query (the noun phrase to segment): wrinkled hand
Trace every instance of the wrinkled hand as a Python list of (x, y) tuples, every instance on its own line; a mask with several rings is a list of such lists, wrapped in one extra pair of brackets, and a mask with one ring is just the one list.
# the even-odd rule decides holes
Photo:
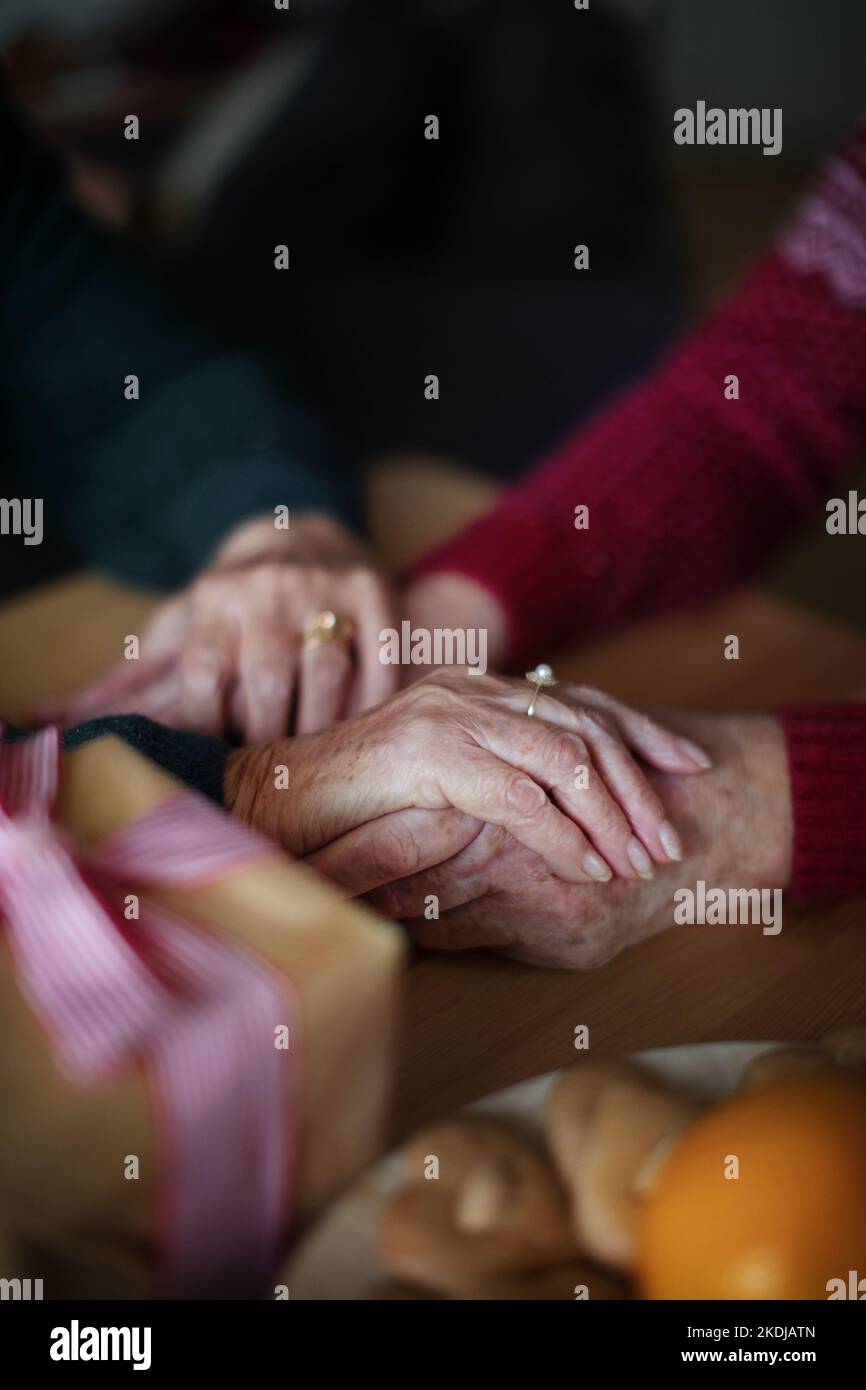
[[(459, 816), (427, 820), (422, 812), (387, 817), (387, 835), (380, 838), (377, 825), (364, 826), (310, 857), (311, 861), (350, 891), (365, 892), (378, 874), (381, 886), (368, 893), (368, 902), (386, 915), (405, 920), (417, 944), (434, 949), (491, 948), (528, 963), (561, 968), (592, 968), (602, 965), (624, 948), (673, 925), (674, 891), (702, 879), (720, 887), (784, 887), (791, 873), (792, 825), (786, 750), (780, 728), (769, 716), (707, 717), (671, 713), (670, 720), (712, 751), (714, 767), (705, 777), (684, 779), (651, 772), (652, 786), (682, 829), (687, 848), (684, 862), (660, 869), (653, 882), (618, 881), (608, 885), (575, 885), (558, 878), (539, 858), (502, 829)], [(438, 919), (428, 920), (425, 912), (432, 895), (437, 901)], [(396, 882), (388, 882), (389, 864), (395, 878), (414, 861), (417, 868)], [(443, 857), (436, 867), (422, 868), (437, 854)], [(447, 860), (444, 855), (454, 845), (460, 846)]]
[[(366, 714), (322, 735), (274, 743), (232, 754), (226, 784), (227, 802), (237, 813), (300, 856), (322, 849), (321, 870), (331, 874), (324, 846), (351, 831), (358, 831), (368, 878), (356, 892), (384, 881), (376, 872), (394, 853), (391, 812), (455, 810), (474, 820), (502, 827), (567, 883), (652, 875), (654, 862), (665, 863), (682, 853), (675, 831), (631, 750), (653, 765), (680, 774), (697, 773), (708, 760), (694, 747), (648, 718), (597, 692), (566, 686), (564, 701), (546, 695), (534, 719), (526, 718), (529, 690), (524, 682), (439, 671)], [(274, 786), (274, 769), (284, 765), (290, 775), (288, 791)], [(352, 854), (351, 840), (339, 853)]]
[[(86, 690), (36, 711), (40, 719), (69, 723), (110, 713), (136, 712), (170, 725), (215, 735), (237, 734), (250, 743), (276, 738), (291, 730), (302, 733), (323, 729), (388, 697), (398, 686), (398, 670), (379, 661), (379, 632), (397, 622), (390, 591), (363, 548), (342, 526), (328, 518), (311, 515), (293, 519), (290, 530), (276, 531), (271, 517), (245, 524), (232, 533), (209, 566), (187, 589), (161, 605), (142, 640), (140, 659), (122, 662)], [(354, 642), (338, 640), (302, 648), (300, 634), (312, 615), (328, 609), (354, 624)]]

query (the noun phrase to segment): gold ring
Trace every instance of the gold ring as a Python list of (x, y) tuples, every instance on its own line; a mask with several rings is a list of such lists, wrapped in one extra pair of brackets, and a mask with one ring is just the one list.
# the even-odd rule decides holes
[(322, 610), (309, 618), (302, 631), (302, 644), (304, 648), (311, 648), (335, 640), (350, 641), (354, 635), (354, 625), (349, 619), (340, 619), (332, 610)]
[(540, 663), (530, 672), (525, 673), (526, 680), (535, 686), (526, 712), (529, 717), (534, 717), (538, 698), (541, 688), (554, 686), (559, 683), (554, 676), (552, 668), (546, 663)]

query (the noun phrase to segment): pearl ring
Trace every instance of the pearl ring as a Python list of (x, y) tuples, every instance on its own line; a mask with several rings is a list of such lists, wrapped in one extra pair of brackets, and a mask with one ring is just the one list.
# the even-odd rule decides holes
[(526, 714), (530, 717), (534, 717), (537, 699), (542, 688), (554, 686), (558, 683), (555, 677), (551, 666), (545, 663), (540, 663), (531, 671), (526, 673), (526, 680), (535, 686)]

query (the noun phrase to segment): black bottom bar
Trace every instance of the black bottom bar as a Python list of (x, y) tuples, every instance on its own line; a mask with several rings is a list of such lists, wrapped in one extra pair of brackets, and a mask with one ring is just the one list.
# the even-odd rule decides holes
[(0, 1332), (4, 1364), (57, 1377), (136, 1374), (159, 1378), (186, 1371), (221, 1377), (260, 1375), (272, 1368), (309, 1379), (311, 1364), (330, 1373), (344, 1361), (352, 1378), (380, 1370), (415, 1380), (422, 1368), (426, 1380), (439, 1364), (448, 1374), (471, 1361), (486, 1372), (501, 1364), (514, 1375), (517, 1357), (535, 1358), (534, 1381), (569, 1366), (574, 1373), (601, 1366), (612, 1372), (627, 1368), (667, 1371), (677, 1366), (808, 1365), (822, 1373), (849, 1366), (862, 1346), (866, 1321), (861, 1310), (843, 1301), (768, 1303), (562, 1303), (305, 1302), (288, 1300), (271, 1303), (52, 1303), (0, 1302)]

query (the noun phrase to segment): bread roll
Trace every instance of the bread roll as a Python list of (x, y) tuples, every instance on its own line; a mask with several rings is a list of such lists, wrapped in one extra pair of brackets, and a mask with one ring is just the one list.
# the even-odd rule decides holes
[(581, 1062), (562, 1075), (550, 1096), (547, 1117), (548, 1132), (558, 1171), (570, 1193), (573, 1227), (580, 1251), (607, 1267), (622, 1272), (631, 1270), (634, 1262), (634, 1231), (642, 1184), (651, 1170), (654, 1155), (698, 1114), (695, 1104), (668, 1089), (639, 1068), (625, 1063)]
[(420, 1132), (403, 1151), (409, 1184), (386, 1202), (379, 1228), (379, 1254), (385, 1270), (396, 1279), (442, 1293), (459, 1294), (483, 1277), (561, 1264), (577, 1252), (565, 1194), (546, 1155), (518, 1131), (492, 1121), (461, 1119)]

